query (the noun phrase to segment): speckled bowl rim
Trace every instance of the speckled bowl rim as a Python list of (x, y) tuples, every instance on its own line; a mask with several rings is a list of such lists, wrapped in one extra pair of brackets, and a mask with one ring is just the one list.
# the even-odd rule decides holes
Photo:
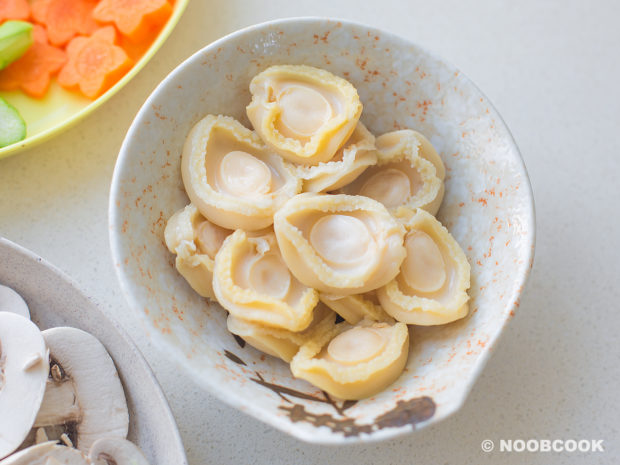
[(150, 366), (140, 351), (125, 331), (122, 326), (100, 309), (95, 302), (80, 290), (76, 282), (68, 275), (38, 255), (26, 248), (1, 236), (0, 237), (0, 248), (5, 248), (11, 250), (46, 269), (61, 280), (67, 283), (74, 291), (92, 304), (92, 309), (99, 312), (103, 317), (103, 319), (107, 320), (136, 358), (137, 363), (141, 364), (147, 377), (146, 382), (152, 384), (158, 400), (162, 407), (163, 413), (170, 426), (169, 433), (170, 447), (176, 449), (182, 460), (178, 465), (188, 465), (183, 444), (176, 422), (164, 393)]
[[(303, 24), (311, 24), (318, 21), (332, 21), (347, 26), (362, 27), (393, 40), (417, 47), (433, 59), (442, 63), (447, 67), (455, 71), (476, 91), (489, 102), (489, 108), (506, 132), (506, 141), (517, 155), (517, 161), (520, 173), (526, 181), (524, 200), (527, 204), (527, 234), (525, 241), (531, 246), (526, 248), (527, 252), (514, 274), (517, 285), (509, 300), (514, 303), (509, 306), (510, 314), (514, 313), (518, 305), (519, 297), (523, 291), (533, 264), (535, 244), (535, 206), (531, 183), (522, 157), (510, 130), (493, 104), (472, 80), (456, 67), (434, 53), (414, 42), (397, 35), (360, 22), (337, 18), (313, 16), (277, 19), (249, 26), (233, 32), (201, 48), (181, 63), (154, 89), (138, 112), (132, 123), (122, 144), (112, 178), (109, 204), (110, 244), (113, 261), (117, 263), (122, 255), (121, 250), (120, 237), (112, 233), (115, 225), (120, 224), (121, 212), (117, 208), (115, 200), (121, 190), (121, 174), (129, 154), (127, 147), (135, 132), (139, 130), (139, 122), (149, 111), (161, 90), (175, 81), (184, 68), (192, 65), (205, 54), (216, 50), (230, 40), (240, 36), (276, 26), (294, 23)], [(227, 404), (242, 411), (267, 424), (306, 442), (325, 445), (337, 445), (343, 443), (343, 439), (331, 434), (327, 440), (299, 430), (291, 431), (286, 424), (274, 419), (252, 403), (219, 388), (207, 379), (196, 377), (194, 371), (188, 365), (182, 352), (172, 345), (164, 343), (168, 349), (166, 352), (171, 359), (178, 363), (199, 386), (204, 386), (213, 395)], [(478, 359), (471, 371), (471, 381), (463, 392), (456, 408), (441, 415), (436, 415), (431, 422), (420, 423), (414, 430), (391, 429), (347, 439), (346, 444), (378, 442), (410, 434), (446, 418), (460, 410), (494, 349), (510, 318), (505, 318), (496, 334), (487, 342), (488, 348)], [(133, 295), (131, 291), (132, 284), (121, 267), (114, 267), (123, 293), (132, 309), (141, 308), (140, 304)], [(148, 320), (141, 312), (137, 312), (143, 321)]]

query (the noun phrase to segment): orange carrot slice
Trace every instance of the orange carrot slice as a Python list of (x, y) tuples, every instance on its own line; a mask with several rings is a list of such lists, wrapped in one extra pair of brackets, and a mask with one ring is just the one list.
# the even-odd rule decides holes
[(98, 21), (105, 23), (114, 23), (120, 32), (132, 40), (138, 42), (146, 40), (151, 30), (160, 26), (166, 22), (172, 13), (172, 5), (166, 0), (101, 0), (93, 12), (93, 17)]
[(29, 4), (27, 0), (0, 0), (0, 23), (7, 19), (14, 20), (24, 20), (28, 18), (30, 14), (30, 8)]
[(89, 37), (77, 37), (71, 40), (66, 49), (69, 60), (61, 70), (57, 78), (60, 85), (71, 90), (78, 89), (86, 96), (90, 98), (96, 98), (107, 90), (119, 80), (131, 67), (133, 63), (124, 50), (116, 44), (116, 31), (111, 25), (98, 30)]
[(0, 72), (0, 90), (6, 91), (20, 89), (32, 97), (39, 98), (44, 97), (49, 87), (51, 76), (59, 70), (66, 61), (66, 55), (64, 51), (48, 44), (48, 39), (45, 29), (39, 25), (35, 25), (33, 29), (34, 43), (22, 57)]
[(161, 27), (152, 29), (148, 36), (143, 40), (139, 42), (134, 41), (130, 39), (125, 36), (121, 36), (119, 44), (126, 52), (131, 59), (136, 62), (145, 54), (152, 45), (155, 40), (161, 31)]
[(35, 21), (44, 25), (47, 29), (49, 36), (49, 41), (54, 45), (60, 46), (65, 44), (70, 40), (77, 35), (88, 35), (94, 32), (98, 26), (92, 16), (93, 9), (97, 4), (97, 0), (34, 0), (31, 5), (32, 15)]

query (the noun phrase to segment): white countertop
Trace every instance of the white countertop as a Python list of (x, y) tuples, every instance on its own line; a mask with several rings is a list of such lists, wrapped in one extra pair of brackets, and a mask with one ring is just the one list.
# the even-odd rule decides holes
[[(610, 0), (590, 2), (529, 0), (516, 2), (447, 0), (442, 2), (382, 0), (224, 1), (192, 0), (175, 31), (147, 67), (127, 86), (85, 121), (57, 138), (0, 162), (0, 235), (34, 251), (72, 276), (86, 294), (125, 326), (153, 368), (169, 400), (192, 465), (234, 463), (304, 464), (327, 463), (350, 464), (487, 464), (620, 463), (620, 448), (618, 387), (620, 383), (620, 206), (620, 3)], [(220, 403), (168, 364), (166, 356), (146, 340), (120, 293), (110, 258), (107, 221), (108, 193), (116, 156), (128, 126), (145, 98), (162, 78), (191, 53), (219, 37), (240, 28), (274, 18), (306, 15), (339, 17), (363, 22), (402, 35), (433, 51), (459, 67), (484, 91), (505, 119), (522, 151), (533, 185), (537, 211), (537, 245), (535, 265), (520, 306), (464, 407), (449, 419), (408, 437), (366, 446), (326, 447), (304, 444)], [(603, 439), (605, 453), (499, 452), (499, 439)], [(481, 452), (481, 440), (495, 440), (496, 450), (490, 453)]]

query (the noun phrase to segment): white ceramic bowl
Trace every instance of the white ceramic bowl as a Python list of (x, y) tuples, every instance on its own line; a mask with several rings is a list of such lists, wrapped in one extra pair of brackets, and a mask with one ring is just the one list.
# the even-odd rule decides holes
[[(364, 25), (328, 19), (304, 18), (275, 21), (241, 30), (209, 45), (185, 61), (162, 82), (144, 104), (128, 132), (115, 169), (110, 200), (110, 229), (112, 253), (121, 286), (133, 310), (147, 322), (148, 333), (192, 378), (222, 400), (271, 425), (304, 440), (323, 444), (383, 439), (405, 433), (437, 421), (456, 411), (462, 404), (502, 330), (516, 307), (532, 262), (534, 242), (534, 207), (528, 177), (515, 143), (496, 110), (475, 85), (458, 70), (418, 46), (393, 35)], [(286, 364), (239, 343), (226, 331), (226, 312), (196, 295), (175, 270), (173, 258), (164, 245), (163, 232), (167, 218), (188, 203), (180, 176), (180, 154), (185, 137), (193, 124), (209, 113), (230, 115), (249, 125), (244, 109), (250, 100), (248, 85), (254, 75), (272, 64), (306, 64), (325, 68), (353, 82), (365, 107), (361, 119), (375, 135), (398, 128), (414, 128), (428, 136), (447, 165), (446, 196), (438, 217), (463, 247), (472, 266), (471, 313), (466, 319), (446, 326), (412, 329), (410, 356), (405, 372), (392, 387), (372, 398), (358, 402), (337, 402), (306, 382), (293, 379)]]
[(125, 333), (103, 314), (75, 285), (67, 276), (31, 252), (5, 239), (0, 237), (0, 284), (11, 287), (21, 295), (29, 306), (31, 318), (41, 330), (59, 326), (71, 326), (87, 331), (99, 339), (106, 348), (114, 361), (123, 385), (128, 404), (130, 423), (128, 438), (141, 448), (151, 465), (188, 464), (177, 427), (165, 398), (150, 368), (138, 350)]

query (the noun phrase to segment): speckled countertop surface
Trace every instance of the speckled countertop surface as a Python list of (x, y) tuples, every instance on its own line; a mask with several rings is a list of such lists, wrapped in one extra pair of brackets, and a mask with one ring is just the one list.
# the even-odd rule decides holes
[[(620, 324), (618, 278), (620, 274), (620, 221), (618, 213), (620, 162), (620, 93), (618, 89), (620, 32), (616, 23), (620, 8), (614, 1), (528, 1), (510, 3), (487, 0), (434, 2), (384, 0), (378, 15), (376, 2), (344, 0), (339, 2), (318, 0), (300, 2), (233, 0), (223, 2), (192, 0), (176, 30), (150, 63), (130, 84), (81, 124), (57, 138), (28, 151), (0, 161), (0, 235), (31, 249), (71, 275), (88, 295), (125, 326), (154, 369), (170, 401), (192, 465), (231, 463), (446, 464), (493, 463), (516, 464), (614, 464), (620, 461), (617, 387), (620, 383)], [(197, 49), (219, 37), (247, 25), (279, 17), (306, 15), (341, 17), (366, 23), (402, 35), (437, 53), (460, 68), (485, 92), (505, 119), (519, 145), (531, 177), (537, 206), (537, 250), (534, 268), (520, 306), (464, 407), (456, 415), (415, 435), (383, 443), (339, 448), (303, 444), (218, 402), (167, 364), (167, 358), (143, 337), (120, 292), (110, 259), (107, 220), (108, 192), (116, 155), (128, 126), (147, 95), (170, 70)], [(602, 439), (605, 453), (499, 452), (500, 439)], [(493, 439), (497, 448), (488, 454), (481, 450), (482, 440)]]

